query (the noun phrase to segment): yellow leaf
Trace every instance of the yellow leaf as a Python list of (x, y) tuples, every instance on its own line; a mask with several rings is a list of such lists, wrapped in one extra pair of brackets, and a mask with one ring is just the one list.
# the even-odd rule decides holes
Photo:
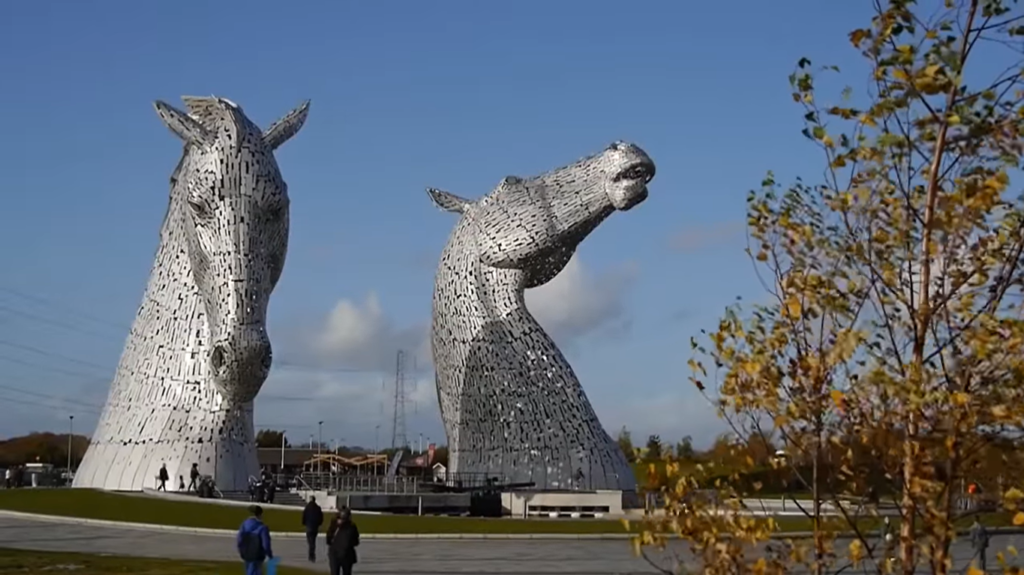
[(802, 306), (800, 301), (795, 297), (791, 297), (786, 300), (786, 311), (789, 316), (795, 318), (799, 317), (802, 311)]
[(973, 564), (968, 568), (966, 575), (986, 575), (985, 572), (978, 568)]
[(844, 395), (842, 391), (833, 389), (830, 393), (831, 398), (838, 409), (844, 409)]
[(1003, 405), (996, 405), (991, 408), (991, 412), (994, 417), (1001, 419), (1008, 417), (1010, 411)]
[(830, 136), (826, 134), (822, 139), (822, 143), (827, 147), (830, 148), (834, 146), (834, 142)]
[(849, 544), (848, 551), (848, 557), (856, 566), (861, 561), (864, 556), (864, 549), (863, 545), (859, 539), (855, 539)]
[(961, 124), (961, 118), (955, 114), (950, 114), (947, 118), (948, 125), (953, 126)]
[(1019, 511), (1014, 515), (1013, 520), (1013, 525), (1018, 526), (1024, 525), (1024, 512)]
[(961, 407), (965, 405), (969, 402), (969, 395), (963, 392), (957, 392), (952, 395), (952, 399), (955, 406)]

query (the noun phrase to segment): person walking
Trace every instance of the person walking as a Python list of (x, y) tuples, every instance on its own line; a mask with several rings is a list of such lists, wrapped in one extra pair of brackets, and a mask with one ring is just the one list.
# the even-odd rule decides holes
[(324, 519), (324, 515), (321, 508), (316, 502), (315, 496), (311, 496), (302, 514), (302, 523), (305, 528), (308, 547), (308, 559), (311, 563), (316, 561), (316, 541), (319, 531), (322, 526)]
[(989, 545), (989, 534), (986, 528), (976, 518), (970, 529), (971, 544), (974, 549), (978, 564), (980, 570), (984, 572), (986, 569), (987, 549)]
[(342, 507), (332, 522), (327, 532), (326, 538), (328, 549), (328, 557), (331, 575), (351, 575), (353, 566), (358, 560), (355, 547), (359, 546), (359, 532), (357, 526), (351, 519), (351, 511), (346, 507)]
[(159, 483), (157, 490), (161, 490), (166, 492), (166, 483), (169, 479), (169, 474), (165, 462), (161, 467), (159, 471), (158, 477)]
[(246, 575), (262, 575), (264, 561), (274, 557), (272, 549), (269, 529), (262, 521), (263, 510), (260, 506), (254, 505), (249, 508), (251, 516), (244, 521), (237, 532), (236, 544), (240, 557), (244, 562)]
[(190, 474), (190, 482), (187, 491), (198, 491), (198, 480), (200, 475), (197, 463), (193, 463), (191, 467)]

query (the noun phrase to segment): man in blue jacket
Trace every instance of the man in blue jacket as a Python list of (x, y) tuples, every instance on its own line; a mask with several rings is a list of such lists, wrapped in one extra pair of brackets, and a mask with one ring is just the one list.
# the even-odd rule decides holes
[(262, 521), (262, 507), (255, 505), (248, 508), (252, 516), (244, 521), (238, 531), (236, 542), (240, 557), (245, 563), (246, 575), (262, 575), (264, 561), (273, 558), (269, 528)]

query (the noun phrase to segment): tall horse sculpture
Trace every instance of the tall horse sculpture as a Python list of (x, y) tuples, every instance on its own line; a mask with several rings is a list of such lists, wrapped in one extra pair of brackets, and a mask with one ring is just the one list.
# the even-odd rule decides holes
[(628, 210), (645, 199), (656, 168), (647, 154), (635, 145), (617, 142), (598, 154), (534, 178), (507, 177), (489, 194), (475, 201), (433, 188), (427, 192), (440, 209), (462, 214), (441, 256), (433, 299), (432, 344), (438, 396), (449, 445), (449, 471), (454, 477), (483, 476), (509, 482), (529, 482), (546, 489), (607, 489), (636, 492), (635, 477), (621, 449), (602, 427), (569, 363), (525, 306), (524, 290), (548, 283), (566, 266), (580, 242), (615, 210)]
[(271, 368), (271, 344), (265, 328), (268, 302), (284, 267), (289, 231), (289, 196), (273, 152), (301, 129), (308, 115), (308, 101), (262, 131), (234, 103), (219, 97), (183, 97), (188, 114), (160, 101), (154, 104), (161, 121), (184, 142), (184, 153), (171, 178), (170, 198), (150, 279), (115, 375), (106, 404), (88, 450), (74, 478), (74, 486), (115, 490), (136, 490), (156, 486), (161, 467), (166, 465), (172, 483), (180, 476), (188, 477), (194, 463), (203, 475), (211, 475), (221, 490), (241, 490), (258, 470), (253, 424), (253, 402)]

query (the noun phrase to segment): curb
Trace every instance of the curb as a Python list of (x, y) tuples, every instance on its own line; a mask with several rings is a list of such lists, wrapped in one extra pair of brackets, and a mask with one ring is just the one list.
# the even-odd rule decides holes
[[(388, 540), (476, 540), (626, 540), (630, 533), (576, 534), (550, 533), (513, 533), (509, 534), (495, 533), (467, 533), (463, 534), (425, 533), (367, 533), (359, 535), (361, 539), (371, 540), (375, 539)], [(18, 518), (44, 522), (78, 525), (85, 525), (142, 531), (166, 532), (201, 535), (235, 536), (236, 530), (174, 526), (93, 519), (0, 510), (0, 517)], [(300, 532), (272, 532), (274, 538), (305, 539), (305, 534)]]
[[(361, 539), (374, 540), (626, 540), (635, 533), (618, 533), (575, 534), (567, 533), (413, 533), (368, 533), (360, 535)], [(0, 517), (18, 518), (44, 522), (78, 525), (89, 525), (130, 530), (181, 533), (186, 534), (232, 536), (236, 534), (235, 530), (176, 526), (104, 520), (0, 510)], [(774, 540), (813, 538), (813, 532), (809, 531), (774, 533), (769, 537)], [(1024, 527), (993, 527), (986, 529), (991, 536), (1001, 535), (1024, 534)], [(305, 539), (305, 534), (300, 532), (274, 532), (272, 537), (290, 539)], [(854, 533), (839, 533), (836, 538), (846, 539), (854, 537)], [(969, 530), (963, 529), (956, 532), (958, 536), (969, 535)], [(876, 536), (878, 533), (864, 533), (868, 537)]]

